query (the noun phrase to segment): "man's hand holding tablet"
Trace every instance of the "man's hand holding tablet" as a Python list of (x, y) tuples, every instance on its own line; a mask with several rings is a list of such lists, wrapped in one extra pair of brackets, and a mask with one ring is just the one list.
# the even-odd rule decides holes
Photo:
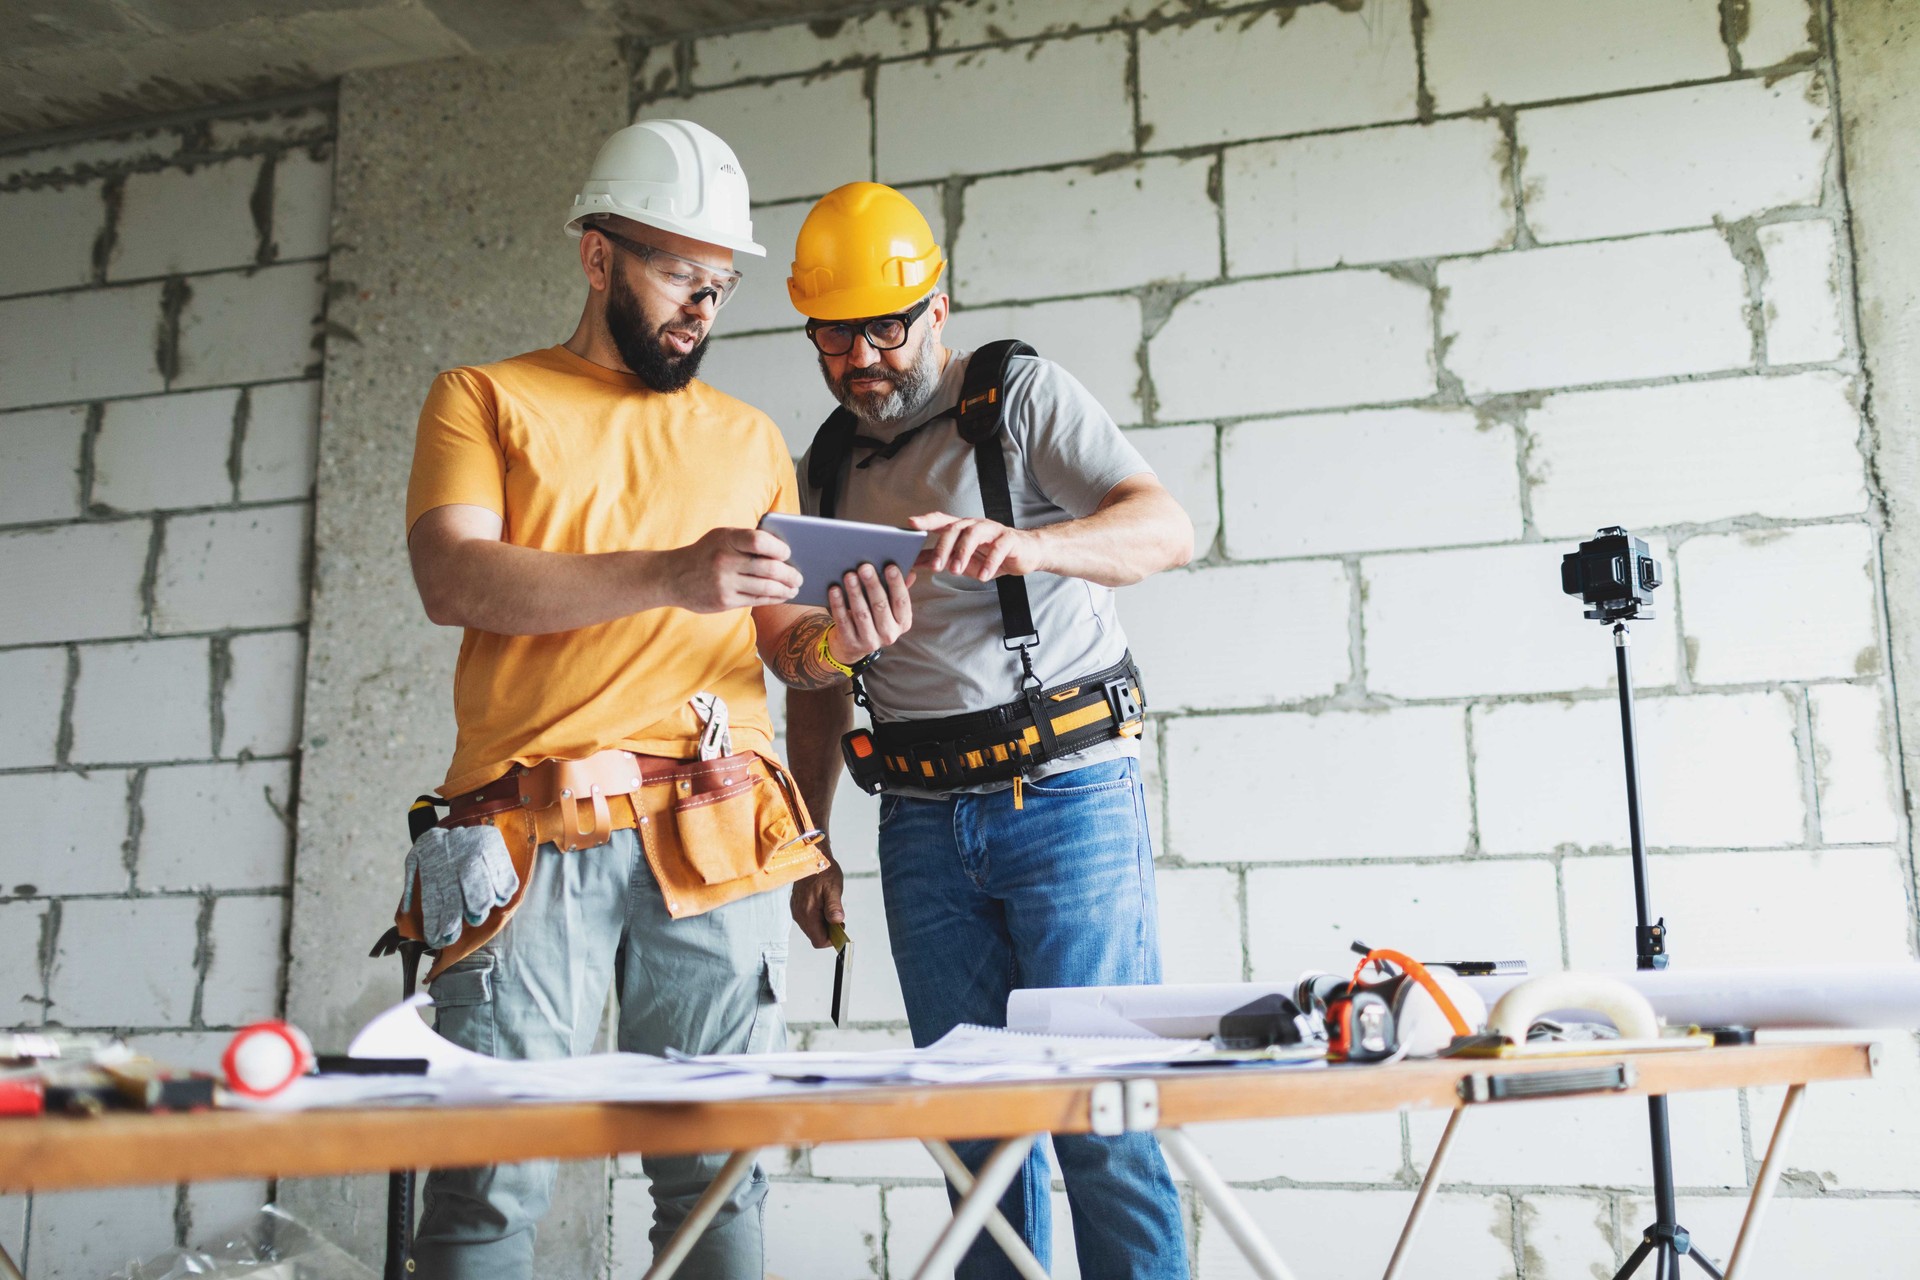
[(790, 603), (827, 608), (837, 628), (833, 649), (857, 658), (877, 652), (911, 628), (912, 613), (908, 590), (915, 578), (910, 569), (926, 540), (926, 534), (887, 526), (771, 512), (760, 521), (760, 528), (784, 540), (792, 552), (788, 564), (802, 575), (802, 585)]

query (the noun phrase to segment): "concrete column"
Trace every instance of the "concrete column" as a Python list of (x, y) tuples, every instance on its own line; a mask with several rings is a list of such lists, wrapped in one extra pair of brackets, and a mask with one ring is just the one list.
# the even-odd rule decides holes
[[(288, 1016), (325, 1048), (340, 1048), (365, 1020), (400, 996), (399, 965), (366, 956), (398, 901), (407, 802), (443, 778), (452, 746), (451, 674), (460, 634), (428, 624), (412, 586), (404, 547), (403, 506), (418, 409), (435, 372), (554, 344), (572, 332), (585, 287), (561, 220), (601, 140), (627, 121), (628, 72), (617, 44), (598, 41), (501, 57), (421, 64), (348, 76), (340, 88), (329, 327), (320, 451), (300, 829), (295, 869)], [(540, 1275), (597, 1276), (605, 1268), (605, 1170), (597, 1161), (567, 1168), (540, 1243)], [(285, 1202), (364, 1258), (377, 1261), (384, 1232), (385, 1178), (293, 1182), (281, 1188)]]
[(1913, 163), (1913, 136), (1920, 119), (1920, 11), (1902, 0), (1833, 0), (1833, 30), (1860, 332), (1868, 383), (1867, 417), (1873, 473), (1886, 507), (1883, 560), (1909, 847), (1916, 818), (1913, 780), (1920, 777), (1920, 172)]

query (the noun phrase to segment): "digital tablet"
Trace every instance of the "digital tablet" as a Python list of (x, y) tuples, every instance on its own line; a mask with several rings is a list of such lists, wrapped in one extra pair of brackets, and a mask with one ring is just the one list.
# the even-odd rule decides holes
[(903, 573), (909, 572), (928, 534), (881, 525), (771, 512), (760, 521), (760, 527), (780, 537), (791, 549), (790, 564), (802, 574), (803, 584), (791, 603), (827, 608), (827, 587), (840, 582), (843, 574), (869, 562), (880, 570), (890, 562), (899, 566)]

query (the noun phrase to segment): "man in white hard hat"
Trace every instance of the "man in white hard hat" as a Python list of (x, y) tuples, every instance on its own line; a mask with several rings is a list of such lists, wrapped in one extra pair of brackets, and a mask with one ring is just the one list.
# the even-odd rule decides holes
[[(789, 883), (827, 865), (794, 785), (773, 751), (760, 660), (797, 688), (828, 687), (847, 664), (896, 637), (910, 614), (903, 584), (859, 619), (789, 604), (800, 582), (782, 541), (755, 528), (764, 513), (797, 509), (788, 448), (767, 416), (695, 379), (717, 311), (739, 283), (734, 254), (765, 254), (752, 238), (747, 182), (731, 149), (692, 121), (649, 119), (609, 138), (566, 220), (589, 288), (577, 329), (562, 345), (439, 375), (421, 412), (406, 512), (412, 571), (430, 619), (466, 629), (455, 674), (456, 750), (440, 794), (450, 813), (409, 852), (398, 930), (438, 951), (428, 979), (442, 1036), (493, 1057), (539, 1059), (589, 1051), (611, 986), (617, 991), (619, 1048), (653, 1054), (767, 1051), (782, 1042)], [(548, 1207), (556, 1166), (536, 1163), (429, 1173), (416, 1245), (418, 1273), (428, 1278), (530, 1277), (536, 1226)], [(757, 1280), (764, 1274), (761, 1223), (765, 1181), (756, 1168), (696, 1243), (682, 1274)], [(663, 1247), (722, 1165), (717, 1156), (643, 1160), (655, 1202), (654, 1246)]]

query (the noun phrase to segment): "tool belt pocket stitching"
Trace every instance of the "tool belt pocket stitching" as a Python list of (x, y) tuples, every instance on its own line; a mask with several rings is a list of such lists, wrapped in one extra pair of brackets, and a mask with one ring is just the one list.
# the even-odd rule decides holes
[(705, 806), (723, 802), (734, 798), (753, 789), (756, 779), (751, 776), (740, 782), (728, 785), (715, 791), (698, 793), (692, 796), (675, 801), (674, 807), (676, 812), (683, 812)]
[(719, 768), (740, 766), (739, 756), (720, 757), (710, 762), (703, 762), (701, 767), (687, 770), (649, 775), (645, 782), (649, 784), (686, 780), (696, 780), (711, 774)]

